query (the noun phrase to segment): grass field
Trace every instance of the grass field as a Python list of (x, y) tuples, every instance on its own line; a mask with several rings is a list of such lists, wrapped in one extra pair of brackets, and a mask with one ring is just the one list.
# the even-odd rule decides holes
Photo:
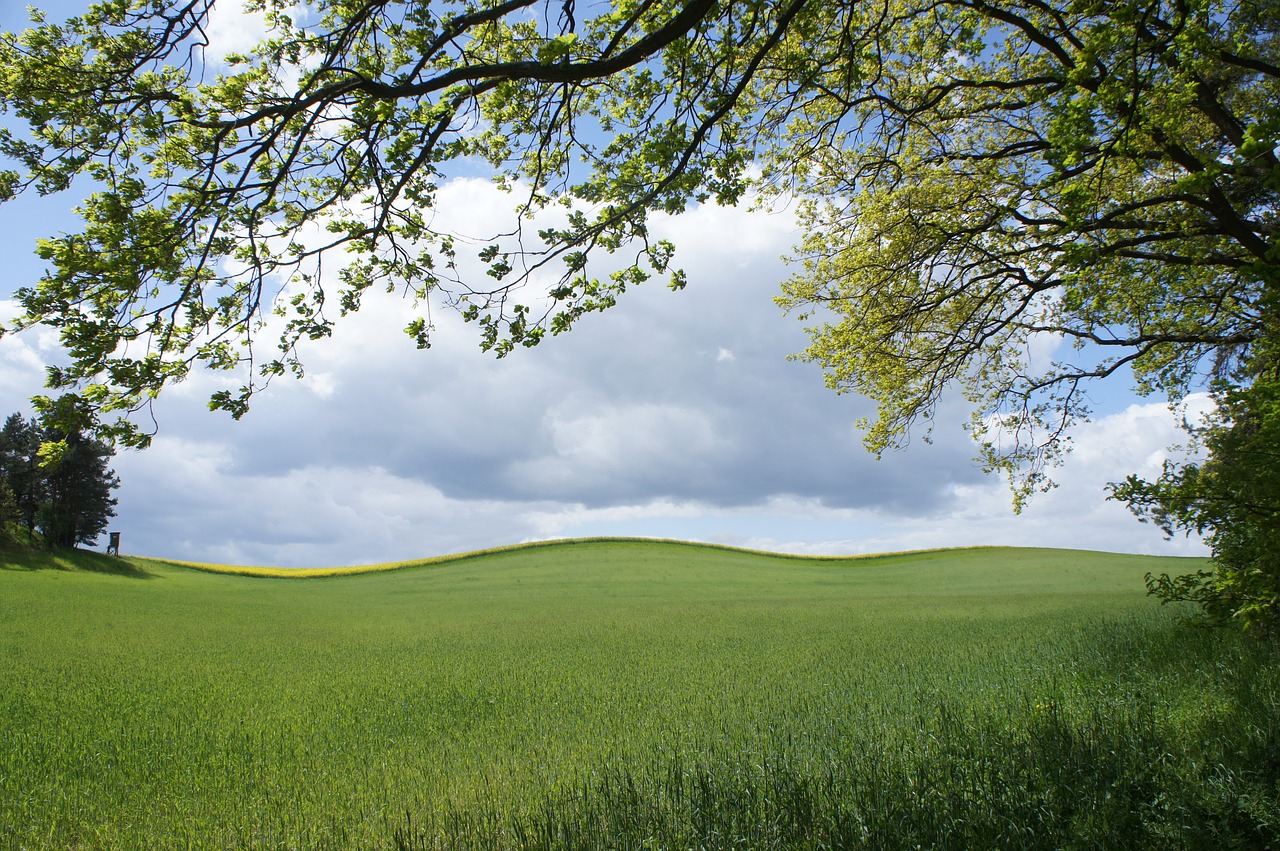
[(1280, 847), (1280, 667), (1273, 646), (1189, 627), (1144, 594), (1144, 572), (1193, 570), (1199, 562), (1052, 550), (971, 549), (856, 559), (800, 559), (667, 542), (593, 541), (507, 550), (393, 570), (295, 580), (227, 574), (140, 559), (0, 552), (0, 848), (1155, 848)]

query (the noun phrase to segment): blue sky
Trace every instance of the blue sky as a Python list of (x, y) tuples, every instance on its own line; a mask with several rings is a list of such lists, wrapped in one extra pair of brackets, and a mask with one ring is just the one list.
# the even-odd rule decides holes
[[(795, 552), (845, 553), (975, 544), (1037, 545), (1170, 554), (1200, 554), (1200, 542), (1164, 538), (1103, 497), (1105, 484), (1130, 472), (1154, 473), (1179, 433), (1163, 402), (1132, 398), (1120, 384), (1097, 387), (1101, 416), (1076, 431), (1075, 450), (1055, 476), (1060, 485), (1014, 516), (1006, 484), (981, 474), (962, 426), (968, 413), (958, 399), (939, 409), (931, 444), (920, 440), (877, 461), (863, 451), (853, 422), (872, 411), (866, 400), (827, 391), (818, 368), (786, 358), (806, 344), (802, 326), (771, 302), (788, 270), (780, 259), (797, 237), (788, 214), (703, 207), (658, 225), (676, 242), (691, 284), (676, 294), (660, 286), (636, 288), (608, 313), (587, 318), (571, 333), (498, 361), (478, 350), (475, 328), (438, 309), (433, 349), (418, 352), (401, 332), (409, 305), (393, 297), (371, 300), (330, 339), (306, 349), (307, 379), (274, 383), (240, 423), (205, 409), (214, 379), (202, 374), (168, 390), (155, 407), (160, 429), (150, 450), (117, 455), (115, 467), (123, 482), (117, 520), (125, 552), (203, 561), (304, 566), (388, 561), (545, 538), (612, 534), (683, 538)], [(12, 292), (42, 271), (31, 250), (37, 236), (74, 227), (71, 196), (18, 200), (0, 209), (8, 274), (0, 285), (0, 321), (13, 314)], [(40, 390), (43, 364), (61, 357), (51, 333), (37, 329), (0, 340), (0, 396), (4, 413), (26, 409), (26, 398)], [(456, 216), (458, 228), (506, 219), (515, 201), (481, 180), (467, 178), (444, 187), (439, 213)], [(235, 17), (219, 23), (227, 43), (252, 35), (249, 23)], [(0, 0), (0, 25), (14, 26), (16, 5)]]

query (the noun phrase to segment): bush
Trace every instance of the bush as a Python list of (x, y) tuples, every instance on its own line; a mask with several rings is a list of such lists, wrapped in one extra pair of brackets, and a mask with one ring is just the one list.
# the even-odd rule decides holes
[(1234, 622), (1275, 635), (1280, 634), (1280, 377), (1264, 374), (1247, 387), (1218, 386), (1214, 393), (1216, 408), (1202, 426), (1187, 426), (1193, 437), (1208, 453), (1203, 463), (1178, 466), (1166, 461), (1162, 475), (1152, 483), (1131, 475), (1124, 483), (1113, 486), (1113, 497), (1125, 501), (1141, 519), (1154, 521), (1170, 536), (1179, 531), (1202, 533), (1213, 554), (1213, 570), (1172, 577), (1167, 574), (1147, 577), (1148, 590), (1166, 602), (1182, 601), (1196, 604), (1210, 623)]

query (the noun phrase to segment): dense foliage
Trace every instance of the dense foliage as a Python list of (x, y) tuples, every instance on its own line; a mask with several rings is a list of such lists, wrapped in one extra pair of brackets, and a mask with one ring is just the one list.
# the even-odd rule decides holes
[[(40, 243), (49, 274), (20, 292), (23, 320), (58, 327), (72, 360), (50, 374), (52, 387), (80, 394), (82, 414), (135, 408), (197, 365), (240, 372), (211, 402), (239, 416), (263, 381), (294, 368), (298, 340), (322, 337), (373, 288), (407, 292), (420, 308), (406, 330), (427, 346), (431, 305), (451, 305), (481, 325), (483, 344), (501, 354), (613, 304), (622, 291), (656, 273), (684, 282), (670, 264), (673, 246), (649, 239), (648, 217), (699, 202), (738, 203), (751, 186), (799, 195), (804, 270), (786, 286), (784, 304), (818, 321), (807, 356), (826, 365), (832, 386), (868, 394), (881, 405), (867, 440), (876, 451), (899, 440), (953, 382), (964, 384), (976, 404), (974, 428), (990, 465), (1024, 469), (1032, 486), (1074, 418), (1087, 410), (1081, 383), (1132, 367), (1140, 387), (1180, 395), (1208, 368), (1229, 371), (1274, 324), (1266, 306), (1277, 285), (1276, 203), (1280, 185), (1280, 45), (1275, 0), (892, 1), (873, 5), (806, 0), (695, 0), (682, 4), (626, 0), (589, 7), (552, 0), (406, 2), (402, 0), (322, 0), (301, 10), (285, 0), (258, 0), (268, 36), (246, 54), (224, 56), (208, 40), (213, 1), (110, 0), (63, 24), (44, 21), (0, 41), (0, 104), (23, 122), (0, 133), (5, 195), (83, 187), (82, 230)], [(480, 168), (511, 190), (517, 210), (506, 234), (458, 234), (435, 225), (434, 202), (442, 181)], [(1048, 363), (1029, 355), (1047, 337), (1081, 347)], [(120, 422), (116, 435), (143, 444), (147, 436)], [(278, 334), (279, 348), (269, 355), (255, 340)]]
[(1211, 621), (1222, 623), (1234, 620), (1280, 637), (1280, 375), (1274, 370), (1259, 376), (1248, 388), (1221, 386), (1215, 395), (1217, 406), (1206, 422), (1190, 427), (1206, 454), (1203, 462), (1179, 467), (1166, 461), (1162, 475), (1152, 483), (1133, 476), (1114, 488), (1114, 496), (1125, 500), (1141, 518), (1154, 520), (1169, 536), (1179, 531), (1203, 534), (1214, 554), (1213, 568), (1189, 574), (1148, 576), (1148, 587), (1164, 600), (1196, 602)]
[[(1088, 412), (1088, 380), (1132, 372), (1137, 388), (1178, 398), (1210, 374), (1248, 384), (1240, 370), (1259, 341), (1277, 336), (1276, 297), (1280, 282), (1277, 205), (1280, 200), (1280, 7), (1268, 0), (1169, 2), (922, 2), (902, 0), (846, 10), (850, 23), (810, 33), (804, 51), (818, 58), (814, 91), (772, 163), (795, 173), (804, 195), (804, 270), (785, 285), (784, 305), (823, 318), (805, 355), (826, 367), (830, 386), (870, 395), (880, 406), (866, 440), (875, 451), (893, 443), (956, 382), (974, 402), (973, 429), (992, 467), (1027, 465), (1024, 490), (1041, 483), (1038, 465), (1062, 452), (1072, 420)], [(831, 32), (851, 33), (849, 46), (839, 45)]]
[(0, 430), (0, 494), (6, 507), (0, 531), (11, 522), (18, 523), (33, 533), (45, 493), (43, 472), (40, 467), (38, 451), (41, 441), (41, 430), (38, 424), (15, 413), (9, 416)]
[(109, 466), (113, 451), (107, 443), (80, 433), (64, 433), (53, 427), (45, 427), (16, 413), (9, 416), (0, 432), (0, 507), (7, 503), (11, 514), (0, 514), (0, 531), (10, 521), (20, 523), (30, 535), (38, 530), (44, 543), (50, 546), (73, 547), (79, 544), (93, 544), (103, 532), (114, 515), (117, 501), (111, 494), (119, 485), (119, 480)]

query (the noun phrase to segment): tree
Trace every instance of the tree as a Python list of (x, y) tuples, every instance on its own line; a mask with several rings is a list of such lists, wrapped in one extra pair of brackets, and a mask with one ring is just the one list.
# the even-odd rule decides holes
[(1166, 462), (1161, 476), (1152, 483), (1132, 475), (1112, 489), (1114, 498), (1125, 501), (1139, 518), (1156, 522), (1168, 536), (1181, 532), (1204, 534), (1213, 551), (1213, 569), (1175, 577), (1147, 575), (1148, 589), (1165, 601), (1197, 603), (1208, 620), (1218, 624), (1236, 621), (1270, 635), (1280, 635), (1280, 369), (1255, 367), (1256, 378), (1248, 388), (1221, 383), (1214, 392), (1218, 404), (1206, 422), (1189, 427), (1207, 454), (1203, 462), (1179, 466)]
[(0, 479), (0, 542), (4, 541), (10, 537), (11, 533), (10, 527), (16, 522), (19, 516), (14, 495), (6, 482)]
[[(27, 312), (19, 326), (40, 322), (59, 328), (72, 363), (49, 374), (52, 388), (76, 390), (97, 411), (133, 410), (196, 365), (250, 371), (242, 387), (217, 393), (212, 405), (240, 416), (260, 384), (289, 370), (300, 372), (296, 343), (329, 335), (336, 313), (355, 311), (370, 288), (401, 289), (423, 309), (406, 328), (424, 348), (429, 344), (431, 299), (451, 305), (481, 326), (483, 344), (500, 354), (568, 328), (579, 315), (610, 306), (626, 287), (667, 269), (672, 246), (648, 239), (648, 213), (682, 208), (690, 198), (739, 199), (747, 165), (734, 137), (747, 122), (746, 87), (804, 2), (776, 11), (764, 3), (744, 19), (737, 8), (699, 0), (683, 5), (624, 2), (581, 21), (573, 1), (517, 0), (496, 3), (327, 0), (316, 5), (313, 24), (291, 21), (285, 0), (257, 3), (274, 30), (251, 54), (231, 57), (225, 75), (203, 53), (212, 0), (169, 3), (112, 0), (62, 25), (44, 22), (0, 42), (0, 101), (27, 123), (28, 133), (0, 132), (0, 150), (19, 165), (0, 180), (2, 193), (62, 191), (84, 176), (95, 189), (82, 205), (83, 231), (40, 243), (50, 274), (18, 295)], [(512, 233), (481, 240), (474, 255), (488, 274), (462, 279), (458, 236), (433, 230), (430, 212), (438, 185), (454, 169), (485, 161), (522, 198)], [(588, 274), (588, 254), (628, 248), (634, 263), (601, 282)], [(274, 309), (280, 326), (279, 348), (263, 360), (254, 343)], [(532, 305), (514, 302), (517, 289), (548, 271), (553, 281)], [(522, 224), (540, 210), (561, 208), (562, 224), (526, 235)], [(336, 293), (321, 272), (325, 257), (344, 257)], [(122, 422), (114, 435), (144, 445), (147, 437)]]
[(35, 531), (38, 516), (47, 494), (44, 472), (41, 468), (38, 454), (42, 440), (42, 430), (36, 420), (27, 420), (20, 414), (14, 413), (7, 418), (0, 432), (0, 481), (12, 496), (17, 519), (26, 528), (29, 535)]
[[(45, 543), (51, 546), (73, 547), (79, 544), (93, 544), (106, 528), (118, 502), (111, 494), (119, 485), (119, 480), (108, 466), (113, 453), (108, 444), (79, 433), (60, 436), (55, 432), (46, 435), (44, 446), (47, 497), (39, 510), (38, 525)], [(56, 448), (52, 456), (47, 448), (51, 446)]]
[[(781, 303), (815, 325), (806, 357), (825, 366), (831, 387), (867, 394), (880, 405), (866, 442), (876, 452), (901, 441), (955, 384), (975, 403), (972, 428), (990, 468), (1023, 472), (1021, 494), (1042, 483), (1041, 465), (1062, 453), (1072, 421), (1087, 414), (1086, 382), (1132, 369), (1138, 389), (1178, 397), (1210, 375), (1240, 382), (1252, 347), (1276, 334), (1280, 23), (1275, 0), (883, 0), (875, 4), (813, 0), (620, 0), (583, 10), (572, 0), (321, 0), (295, 19), (286, 0), (256, 0), (272, 31), (257, 47), (220, 65), (204, 50), (212, 0), (110, 0), (61, 25), (44, 21), (0, 41), (0, 100), (27, 128), (0, 133), (0, 150), (17, 164), (0, 182), (5, 195), (60, 192), (88, 179), (81, 231), (41, 242), (49, 273), (19, 293), (25, 326), (41, 322), (59, 329), (71, 362), (50, 372), (50, 387), (77, 394), (69, 412), (133, 411), (197, 366), (240, 371), (245, 380), (210, 400), (239, 417), (265, 380), (301, 368), (297, 343), (323, 336), (377, 287), (408, 293), (420, 310), (405, 330), (427, 347), (433, 304), (458, 308), (498, 356), (563, 330), (655, 273), (682, 287), (669, 244), (649, 239), (648, 216), (700, 202), (739, 203), (749, 188), (799, 197), (801, 272), (785, 285)], [(439, 183), (481, 162), (517, 198), (511, 231), (470, 242), (432, 226)], [(1047, 339), (1071, 343), (1061, 359), (1040, 363), (1029, 353)], [(125, 418), (107, 432), (137, 446), (148, 438)], [(620, 253), (622, 269), (600, 277), (598, 254)], [(278, 333), (277, 350), (265, 357), (256, 345), (262, 333)]]
[[(1277, 202), (1280, 198), (1280, 8), (1272, 2), (963, 2), (868, 8), (862, 15), (860, 60), (852, 67), (818, 41), (810, 49), (833, 62), (822, 66), (822, 88), (772, 161), (781, 170), (789, 159), (804, 191), (804, 271), (785, 285), (784, 306), (824, 318), (804, 356), (825, 366), (830, 387), (867, 394), (880, 404), (866, 443), (877, 452), (901, 439), (916, 419), (929, 416), (947, 386), (961, 385), (974, 406), (972, 427), (990, 467), (1026, 471), (1020, 495), (1043, 482), (1042, 464), (1060, 455), (1071, 423), (1088, 412), (1085, 382), (1130, 369), (1141, 392), (1159, 391), (1176, 400), (1208, 376), (1239, 377), (1253, 347), (1277, 333)], [(1067, 354), (1037, 362), (1031, 350), (1062, 342)]]
[(0, 492), (12, 494), (15, 512), (31, 536), (38, 529), (45, 543), (51, 546), (73, 546), (93, 543), (106, 528), (118, 502), (111, 493), (119, 486), (119, 480), (108, 466), (114, 450), (105, 442), (82, 433), (64, 433), (15, 413), (8, 417), (0, 434)]

